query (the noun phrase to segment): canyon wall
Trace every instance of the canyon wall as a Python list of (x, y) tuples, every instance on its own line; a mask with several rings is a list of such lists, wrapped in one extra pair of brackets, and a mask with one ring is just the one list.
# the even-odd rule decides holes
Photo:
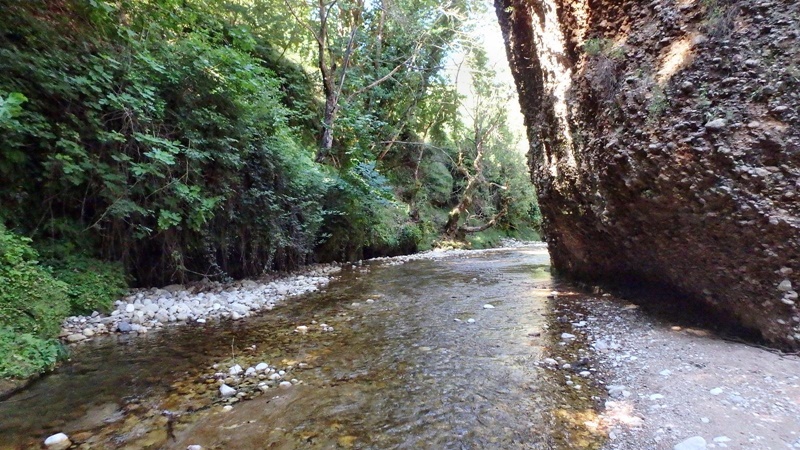
[(800, 185), (800, 1), (778, 0), (727, 1), (723, 0), (495, 0), (495, 5), (531, 142), (529, 162), (544, 218), (544, 229), (556, 270), (586, 281), (616, 283), (645, 283), (704, 303), (757, 331), (776, 346), (800, 348)]

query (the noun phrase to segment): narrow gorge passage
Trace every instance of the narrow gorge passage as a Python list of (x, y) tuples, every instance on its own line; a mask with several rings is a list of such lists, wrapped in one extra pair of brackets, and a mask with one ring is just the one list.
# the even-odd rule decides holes
[[(543, 246), (470, 253), (440, 259), (412, 261), (403, 265), (375, 265), (346, 272), (322, 292), (294, 299), (268, 313), (245, 321), (200, 327), (180, 327), (118, 344), (116, 339), (103, 339), (78, 348), (70, 363), (0, 405), (0, 415), (7, 418), (0, 427), (0, 442), (11, 443), (9, 449), (36, 445), (51, 432), (62, 431), (91, 448), (184, 448), (196, 444), (206, 448), (531, 448), (571, 448), (569, 430), (555, 408), (591, 410), (591, 388), (567, 398), (564, 387), (536, 365), (554, 336), (547, 331), (550, 289), (549, 258)], [(242, 367), (263, 362), (290, 370), (286, 377), (300, 381), (289, 389), (271, 388), (249, 400), (234, 403), (221, 398), (213, 373), (229, 371), (232, 346)], [(320, 332), (312, 321), (333, 326), (334, 332)], [(297, 326), (310, 326), (307, 333), (295, 332)], [(581, 448), (593, 448), (592, 442), (584, 441)]]

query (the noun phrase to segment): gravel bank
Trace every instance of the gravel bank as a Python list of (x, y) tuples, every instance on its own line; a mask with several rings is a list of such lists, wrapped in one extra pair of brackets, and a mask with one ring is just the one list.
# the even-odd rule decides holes
[[(62, 325), (61, 339), (66, 343), (75, 344), (97, 336), (112, 333), (145, 333), (165, 326), (192, 323), (204, 323), (208, 320), (232, 319), (239, 320), (265, 310), (271, 310), (279, 303), (292, 297), (322, 289), (344, 268), (348, 267), (353, 270), (368, 271), (371, 264), (399, 265), (414, 260), (439, 258), (495, 251), (499, 249), (478, 250), (438, 249), (405, 256), (377, 258), (352, 264), (328, 264), (309, 266), (295, 273), (270, 279), (244, 280), (224, 284), (217, 282), (201, 282), (188, 285), (171, 285), (166, 287), (134, 290), (128, 295), (114, 303), (115, 309), (107, 315), (95, 311), (92, 315), (68, 317)], [(546, 247), (544, 243), (527, 243), (509, 239), (502, 242), (502, 248), (518, 248), (528, 246)]]
[(608, 298), (577, 295), (569, 299), (556, 298), (561, 322), (583, 341), (592, 365), (598, 372), (598, 383), (603, 385), (608, 394), (601, 420), (602, 428), (609, 436), (605, 450), (693, 450), (723, 448), (757, 450), (800, 449), (800, 358), (718, 338), (706, 330), (683, 327), (651, 318), (634, 305)]

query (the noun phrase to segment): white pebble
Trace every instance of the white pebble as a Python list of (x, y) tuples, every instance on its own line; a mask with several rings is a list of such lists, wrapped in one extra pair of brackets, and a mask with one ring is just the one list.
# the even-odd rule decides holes
[(233, 388), (225, 384), (222, 384), (219, 389), (220, 393), (221, 393), (222, 397), (226, 398), (235, 395), (237, 391)]
[(58, 433), (48, 437), (44, 442), (46, 447), (51, 450), (61, 450), (69, 448), (72, 444), (67, 435), (63, 433)]

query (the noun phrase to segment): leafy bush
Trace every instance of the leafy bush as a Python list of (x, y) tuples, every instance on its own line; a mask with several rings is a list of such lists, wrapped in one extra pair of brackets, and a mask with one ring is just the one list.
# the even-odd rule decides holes
[(53, 275), (56, 279), (65, 283), (70, 306), (70, 313), (76, 315), (88, 314), (94, 311), (108, 312), (111, 308), (114, 301), (125, 293), (127, 285), (122, 264), (107, 262), (77, 254), (68, 256), (64, 259), (48, 261), (49, 265), (53, 268)]
[(45, 339), (26, 333), (19, 333), (4, 327), (0, 327), (0, 378), (26, 378), (52, 367), (63, 354), (63, 348), (56, 339)]
[(5, 169), (0, 184), (0, 203), (19, 226), (29, 226), (44, 217), (52, 218), (38, 231), (55, 240), (74, 239), (71, 229), (91, 236), (93, 256), (122, 261), (139, 284), (150, 285), (203, 277), (239, 277), (261, 273), (264, 269), (287, 268), (309, 261), (322, 217), (319, 202), (327, 185), (311, 158), (315, 151), (291, 125), (308, 124), (310, 111), (315, 105), (306, 86), (290, 86), (269, 67), (270, 63), (297, 84), (303, 71), (283, 60), (279, 63), (267, 43), (222, 20), (214, 6), (196, 4), (176, 12), (163, 5), (127, 1), (116, 4), (64, 1), (55, 15), (43, 0), (22, 3), (0, 0), (11, 28), (0, 39), (0, 93), (15, 92), (4, 104), (14, 109), (17, 119), (0, 122), (0, 169)]
[(391, 186), (386, 178), (376, 170), (374, 163), (360, 163), (335, 178), (335, 182), (328, 190), (323, 204), (326, 216), (322, 230), (322, 240), (317, 251), (323, 260), (350, 260), (412, 252), (417, 250), (419, 234), (415, 231), (416, 225), (409, 222), (407, 206), (396, 200)]
[(38, 264), (36, 251), (30, 247), (30, 240), (13, 234), (0, 224), (0, 326), (21, 333), (25, 333), (46, 338), (54, 336), (59, 332), (61, 320), (69, 313), (68, 287), (64, 283), (53, 278), (51, 274)]

